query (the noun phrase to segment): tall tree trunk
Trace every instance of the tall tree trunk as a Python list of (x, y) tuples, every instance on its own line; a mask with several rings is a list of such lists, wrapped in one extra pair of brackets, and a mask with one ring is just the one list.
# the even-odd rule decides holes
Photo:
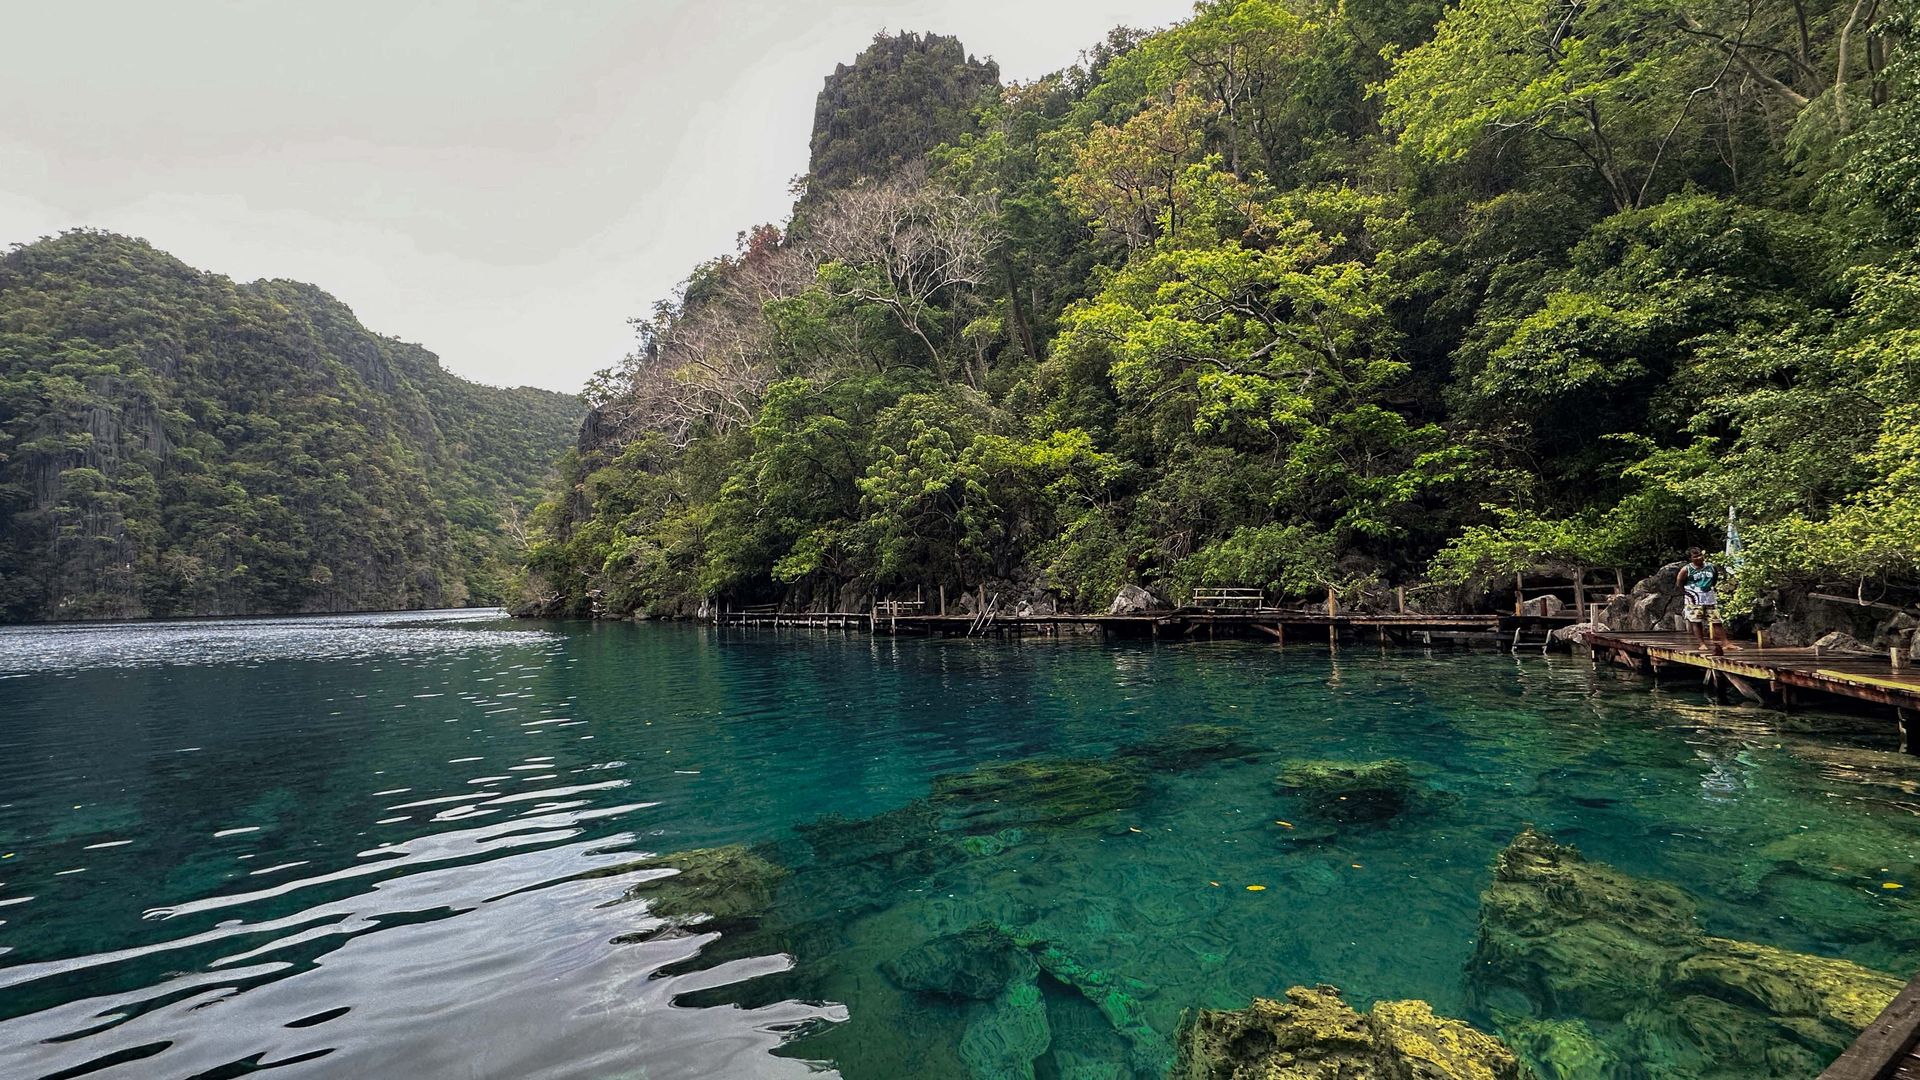
[(1037, 363), (1040, 359), (1034, 332), (1021, 300), (1012, 260), (1002, 245), (1001, 253), (1002, 267), (1006, 283), (1010, 311), (1017, 337), (1028, 358)]

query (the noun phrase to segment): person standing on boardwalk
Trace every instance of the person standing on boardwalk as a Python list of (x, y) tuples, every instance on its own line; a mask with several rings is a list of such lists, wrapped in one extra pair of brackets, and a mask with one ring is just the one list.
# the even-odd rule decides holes
[(1719, 641), (1725, 639), (1714, 632), (1717, 619), (1717, 586), (1728, 577), (1718, 565), (1708, 560), (1703, 549), (1696, 547), (1690, 549), (1687, 560), (1676, 573), (1675, 582), (1683, 588), (1685, 595), (1685, 620), (1702, 653), (1720, 651)]

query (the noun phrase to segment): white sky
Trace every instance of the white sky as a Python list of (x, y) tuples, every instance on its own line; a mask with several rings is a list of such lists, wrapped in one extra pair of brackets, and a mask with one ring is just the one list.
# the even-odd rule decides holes
[(342, 298), (373, 331), (424, 343), (454, 372), (485, 382), (572, 390), (631, 347), (627, 317), (646, 313), (699, 261), (732, 250), (735, 233), (788, 212), (788, 180), (805, 170), (814, 98), (825, 75), (885, 28), (956, 33), (972, 53), (1000, 61), (1003, 80), (1027, 80), (1067, 65), (1115, 25), (1162, 26), (1187, 16), (1189, 0), (922, 0), (905, 3), (731, 0), (0, 0), (0, 246), (86, 225), (141, 236), (195, 266), (243, 280), (277, 276), (311, 282)]

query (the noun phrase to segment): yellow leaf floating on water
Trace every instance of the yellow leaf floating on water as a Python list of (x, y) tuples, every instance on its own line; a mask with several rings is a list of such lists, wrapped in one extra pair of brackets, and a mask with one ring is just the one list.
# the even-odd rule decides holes
[(1245, 890), (1252, 892), (1265, 891), (1266, 886), (1257, 884), (1247, 885)]
[(1274, 823), (1288, 829), (1292, 829), (1295, 827), (1292, 823), (1282, 820), (1276, 820)]
[(1886, 882), (1881, 885), (1882, 890), (1893, 890), (1903, 888), (1903, 885), (1893, 882)]
[(1364, 868), (1362, 864), (1354, 863), (1350, 864), (1352, 868), (1356, 869), (1360, 869)]
[(1136, 827), (1129, 827), (1128, 831), (1132, 833), (1139, 833), (1143, 831)]
[(1221, 887), (1221, 883), (1217, 881), (1210, 881), (1209, 885), (1213, 887)]

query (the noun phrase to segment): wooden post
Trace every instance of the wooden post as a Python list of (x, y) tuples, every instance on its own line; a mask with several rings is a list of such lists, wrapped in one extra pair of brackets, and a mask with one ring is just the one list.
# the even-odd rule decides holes
[(1586, 569), (1582, 567), (1576, 567), (1574, 577), (1574, 609), (1577, 614), (1587, 610), (1585, 578)]
[(1335, 617), (1337, 613), (1337, 607), (1336, 596), (1334, 588), (1328, 585), (1326, 605), (1327, 613), (1330, 618)]
[(1623, 568), (1615, 568), (1614, 572), (1615, 576), (1615, 590), (1617, 595), (1625, 595), (1627, 592)]
[(1524, 582), (1523, 573), (1515, 572), (1515, 586), (1516, 592), (1514, 615), (1519, 616), (1524, 615)]
[(1405, 587), (1402, 585), (1395, 588), (1397, 611), (1400, 614), (1405, 614), (1407, 610), (1406, 603)]
[(943, 581), (939, 587), (939, 600), (940, 606), (939, 611), (941, 616), (946, 616), (947, 611), (946, 589)]

